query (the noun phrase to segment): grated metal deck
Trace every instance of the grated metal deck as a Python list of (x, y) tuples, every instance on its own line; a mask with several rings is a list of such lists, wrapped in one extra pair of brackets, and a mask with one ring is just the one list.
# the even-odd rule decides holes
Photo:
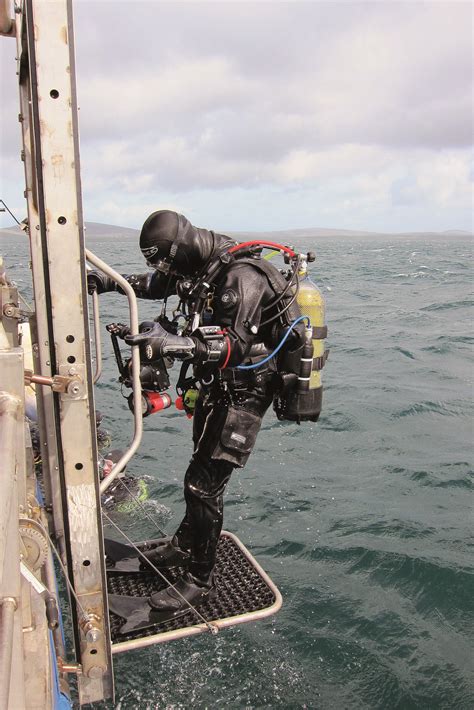
[[(214, 599), (199, 606), (199, 612), (206, 621), (212, 623), (216, 630), (244, 622), (255, 621), (275, 613), (280, 609), (282, 601), (280, 593), (271, 580), (235, 535), (223, 531), (219, 542), (215, 575), (216, 579), (217, 594)], [(120, 630), (124, 622), (120, 616), (110, 612), (110, 624), (113, 654), (195, 634), (210, 630), (195, 613), (191, 610), (183, 616), (154, 626), (147, 629), (121, 634)], [(154, 572), (123, 573), (112, 571), (107, 574), (108, 593), (145, 598), (165, 587), (165, 582)], [(168, 570), (164, 573), (171, 583), (175, 582), (183, 570), (179, 568), (172, 570)]]

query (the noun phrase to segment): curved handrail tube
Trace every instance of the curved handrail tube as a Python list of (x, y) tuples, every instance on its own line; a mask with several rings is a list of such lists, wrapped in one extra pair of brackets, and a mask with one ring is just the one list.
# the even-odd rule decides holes
[(0, 0), (0, 35), (7, 36), (16, 37), (16, 28), (14, 20), (10, 17), (10, 7), (11, 3), (10, 0)]
[[(124, 469), (138, 448), (141, 441), (143, 430), (143, 423), (141, 406), (140, 357), (138, 346), (132, 346), (131, 358), (132, 362), (132, 376), (134, 411), (134, 437), (130, 446), (100, 485), (100, 494), (104, 493), (109, 486)], [(86, 248), (86, 257), (88, 261), (118, 284), (125, 293), (128, 299), (130, 314), (130, 330), (132, 335), (138, 334), (138, 311), (136, 295), (129, 283), (116, 271)]]
[(97, 292), (93, 292), (92, 296), (94, 329), (94, 333), (96, 356), (96, 368), (93, 380), (94, 384), (98, 381), (102, 373), (102, 346), (100, 328), (100, 322), (99, 299)]

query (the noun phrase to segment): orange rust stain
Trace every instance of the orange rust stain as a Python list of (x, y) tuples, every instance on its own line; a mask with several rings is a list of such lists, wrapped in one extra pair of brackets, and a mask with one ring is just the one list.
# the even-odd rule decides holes
[(63, 176), (65, 171), (64, 158), (62, 154), (56, 154), (51, 156), (51, 162), (53, 167), (53, 171), (54, 177), (59, 178)]

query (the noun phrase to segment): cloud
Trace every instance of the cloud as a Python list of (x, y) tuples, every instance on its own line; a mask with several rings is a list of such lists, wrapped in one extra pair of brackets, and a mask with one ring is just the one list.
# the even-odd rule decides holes
[[(295, 155), (305, 154), (320, 161), (327, 146), (354, 144), (407, 148), (429, 147), (436, 149), (468, 146), (471, 138), (470, 114), (472, 110), (468, 8), (441, 3), (376, 4), (324, 3), (191, 4), (145, 3), (142, 35), (135, 34), (136, 20), (120, 40), (127, 63), (110, 58), (106, 65), (80, 83), (81, 133), (101, 157), (94, 162), (94, 173), (103, 165), (104, 174), (127, 162), (129, 173), (155, 173), (155, 184), (182, 190), (252, 184), (281, 179), (285, 165), (295, 164)], [(108, 18), (108, 31), (118, 38), (123, 22), (120, 5), (114, 18)], [(97, 45), (78, 58), (78, 67), (85, 71)], [(143, 46), (140, 71), (136, 69), (138, 40)]]
[[(98, 215), (123, 214), (123, 201), (145, 206), (165, 196), (174, 204), (195, 205), (197, 201), (224, 205), (228, 195), (227, 213), (233, 213), (230, 194), (243, 205), (253, 199), (262, 206), (291, 193), (290, 203), (302, 205), (308, 195), (336, 219), (338, 207), (350, 210), (358, 205), (377, 219), (383, 204), (391, 221), (394, 206), (422, 205), (441, 208), (455, 221), (456, 212), (464, 214), (470, 199), (469, 146), (472, 139), (472, 6), (468, 3), (438, 2), (177, 2), (94, 3), (75, 1), (77, 71), (84, 195)], [(16, 139), (10, 127), (3, 138), (2, 156), (12, 155)], [(129, 223), (140, 211), (129, 206)], [(295, 199), (293, 190), (299, 190), (302, 199)]]

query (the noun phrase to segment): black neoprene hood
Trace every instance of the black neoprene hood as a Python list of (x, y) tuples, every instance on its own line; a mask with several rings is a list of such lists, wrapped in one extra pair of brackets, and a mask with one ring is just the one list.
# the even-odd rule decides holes
[(171, 264), (170, 268), (175, 272), (185, 276), (195, 275), (203, 269), (212, 257), (231, 247), (235, 242), (227, 236), (218, 234), (205, 229), (194, 227), (185, 216), (172, 211), (166, 210), (160, 210), (151, 214), (144, 223), (140, 235), (140, 248), (146, 260), (152, 265), (157, 265), (162, 259)]

